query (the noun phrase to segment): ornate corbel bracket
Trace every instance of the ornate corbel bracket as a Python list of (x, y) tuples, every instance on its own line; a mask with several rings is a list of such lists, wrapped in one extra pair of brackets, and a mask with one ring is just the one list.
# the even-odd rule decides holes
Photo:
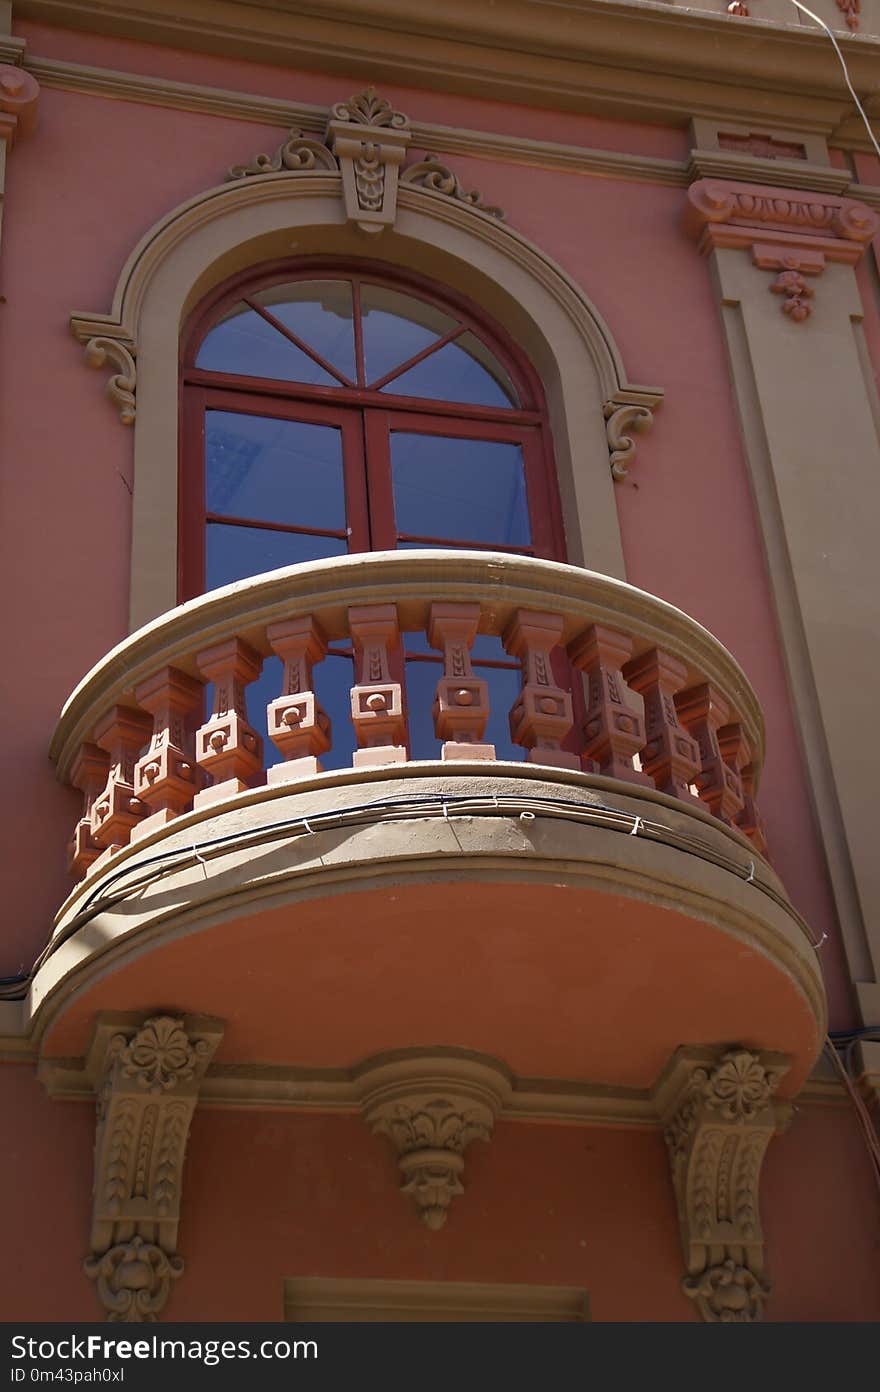
[(609, 452), (609, 461), (612, 477), (617, 481), (624, 479), (636, 454), (637, 442), (634, 435), (646, 433), (653, 426), (653, 412), (662, 404), (663, 396), (661, 391), (633, 388), (621, 388), (603, 406)]
[(109, 1321), (154, 1321), (167, 1302), (173, 1282), (183, 1273), (183, 1261), (176, 1253), (185, 1148), (201, 1082), (223, 1032), (219, 1021), (159, 1014), (142, 1021), (119, 1015), (100, 1020), (85, 1067), (97, 1094), (94, 1192), (90, 1255), (84, 1262), (85, 1273), (93, 1280)]
[(772, 1099), (790, 1063), (784, 1056), (754, 1052), (739, 1047), (725, 1050), (680, 1049), (658, 1089), (657, 1101), (669, 1154), (686, 1267), (682, 1290), (695, 1301), (701, 1317), (708, 1322), (751, 1322), (760, 1320), (771, 1288), (764, 1271), (764, 1245), (759, 1212), (759, 1177), (764, 1154), (772, 1136), (788, 1122), (791, 1108)]
[(106, 394), (118, 411), (122, 424), (133, 425), (136, 415), (136, 390), (137, 374), (134, 345), (112, 338), (100, 336), (88, 339), (84, 350), (86, 362), (93, 367), (102, 369), (108, 362), (118, 370), (109, 377), (105, 387)]
[(363, 1116), (372, 1133), (387, 1135), (396, 1150), (402, 1177), (401, 1192), (411, 1198), (423, 1223), (433, 1231), (444, 1226), (452, 1199), (463, 1193), (464, 1151), (473, 1140), (490, 1141), (496, 1117), (511, 1089), (511, 1080), (501, 1064), (481, 1057), (407, 1052), (378, 1063), (366, 1062), (358, 1072), (357, 1082)]
[(5, 166), (7, 150), (11, 150), (17, 139), (30, 133), (36, 125), (40, 88), (35, 78), (23, 68), (3, 62), (0, 66), (0, 213), (5, 189)]
[(324, 140), (335, 157), (341, 171), (347, 219), (364, 232), (376, 233), (395, 222), (398, 176), (411, 136), (408, 116), (396, 110), (371, 87), (364, 92), (334, 106)]
[(802, 323), (811, 315), (814, 292), (804, 277), (820, 275), (827, 262), (855, 265), (880, 226), (877, 213), (861, 202), (828, 193), (701, 178), (690, 185), (684, 223), (686, 231), (696, 240), (703, 255), (717, 248), (740, 248), (750, 250), (755, 266), (779, 272), (768, 289), (782, 297), (781, 309), (794, 323)]

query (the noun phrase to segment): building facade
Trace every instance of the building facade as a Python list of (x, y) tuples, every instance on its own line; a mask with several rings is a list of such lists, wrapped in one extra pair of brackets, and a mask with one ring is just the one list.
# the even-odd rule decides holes
[[(1, 6), (3, 538), (8, 656), (0, 1084), (7, 1124), (0, 1156), (8, 1212), (1, 1301), (5, 1320), (537, 1319), (634, 1321), (871, 1320), (880, 1317), (877, 1114), (880, 1085), (880, 884), (873, 815), (878, 638), (880, 164), (828, 34), (786, 0), (692, 8), (621, 0), (448, 2), (423, 15), (397, 1), (19, 0)], [(816, 0), (869, 117), (879, 103), (877, 0)]]

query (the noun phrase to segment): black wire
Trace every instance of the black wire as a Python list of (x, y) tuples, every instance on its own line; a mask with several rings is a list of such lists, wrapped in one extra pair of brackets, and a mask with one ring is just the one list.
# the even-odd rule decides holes
[[(295, 827), (309, 831), (313, 824), (338, 823), (363, 813), (467, 804), (484, 803), (483, 814), (518, 806), (527, 801), (548, 809), (579, 809), (610, 814), (633, 823), (634, 828), (664, 832), (670, 830), (661, 823), (653, 823), (640, 816), (601, 802), (505, 794), (500, 795), (432, 793), (376, 800), (289, 818), (244, 832), (234, 832), (124, 864), (100, 881), (86, 897), (83, 905), (61, 932), (50, 939), (28, 973), (0, 979), (0, 986), (13, 986), (29, 982), (46, 960), (75, 933), (99, 913), (107, 910), (183, 863), (199, 859), (230, 844), (246, 845), (249, 839), (262, 843), (282, 836)], [(108, 894), (108, 889), (133, 871), (140, 871), (156, 865), (157, 873), (127, 886), (117, 895)], [(688, 854), (701, 854), (693, 849), (694, 838), (687, 838), (692, 844), (682, 848), (673, 841), (665, 843)], [(27, 992), (4, 995), (3, 999), (22, 999)], [(769, 888), (755, 881), (756, 887), (776, 898)], [(724, 858), (700, 857), (724, 865)], [(727, 868), (742, 868), (730, 861)]]

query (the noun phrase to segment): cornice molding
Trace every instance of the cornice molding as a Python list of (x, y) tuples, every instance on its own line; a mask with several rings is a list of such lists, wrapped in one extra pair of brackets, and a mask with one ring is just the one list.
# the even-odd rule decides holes
[[(201, 1084), (198, 1107), (238, 1111), (279, 1110), (308, 1114), (355, 1115), (361, 1111), (365, 1076), (384, 1063), (396, 1063), (407, 1051), (383, 1054), (347, 1069), (303, 1068), (283, 1065), (241, 1064), (210, 1064)], [(562, 1123), (588, 1126), (655, 1128), (661, 1126), (661, 1107), (668, 1102), (669, 1077), (665, 1070), (653, 1090), (618, 1088), (571, 1080), (517, 1077), (496, 1060), (488, 1060), (493, 1068), (502, 1070), (509, 1083), (497, 1116), (503, 1121)], [(85, 1058), (43, 1058), (38, 1065), (38, 1077), (54, 1100), (80, 1102), (95, 1095), (88, 1054)], [(841, 1080), (830, 1072), (821, 1057), (794, 1103), (795, 1111), (806, 1106), (847, 1106), (849, 1101)], [(443, 1054), (452, 1059), (481, 1060), (482, 1056), (456, 1049), (430, 1051), (436, 1056)]]
[[(656, 156), (595, 148), (490, 131), (414, 120), (411, 124), (413, 149), (450, 156), (458, 155), (500, 163), (545, 169), (589, 177), (616, 179), (682, 188), (701, 178), (731, 178), (838, 194), (846, 194), (880, 205), (880, 190), (853, 183), (847, 171), (796, 160), (762, 158), (743, 153), (693, 149), (688, 163)], [(199, 113), (261, 125), (300, 130), (304, 137), (323, 134), (327, 124), (328, 110), (318, 105), (117, 70), (36, 55), (25, 58), (23, 65), (45, 88), (84, 93), (92, 96)], [(0, 39), (0, 60), (11, 62), (23, 60), (23, 45), (7, 53)], [(858, 140), (848, 143), (853, 149), (862, 148)]]
[[(476, 6), (461, 0), (425, 11), (396, 0), (325, 0), (320, 3), (258, 3), (250, 0), (143, 0), (136, 8), (123, 0), (17, 0), (16, 17), (72, 28), (260, 62), (326, 71), (374, 81), (432, 88), (530, 104), (643, 119), (679, 120), (702, 114), (740, 118), (751, 112), (784, 125), (830, 134), (854, 115), (835, 55), (824, 34), (796, 24), (780, 25), (639, 0), (581, 0), (549, 6), (534, 0), (502, 0), (491, 6)], [(865, 96), (877, 92), (876, 39), (839, 36), (857, 90)]]

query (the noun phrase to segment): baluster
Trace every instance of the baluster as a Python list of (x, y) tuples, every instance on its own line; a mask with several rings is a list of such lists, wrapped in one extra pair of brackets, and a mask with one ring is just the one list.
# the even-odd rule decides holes
[(658, 648), (654, 648), (626, 664), (623, 670), (624, 680), (644, 698), (646, 736), (647, 742), (641, 754), (642, 770), (650, 776), (659, 790), (687, 802), (701, 801), (689, 788), (700, 770), (699, 750), (696, 743), (680, 725), (673, 696), (686, 685), (687, 669), (683, 664)]
[(311, 615), (298, 618), (268, 627), (267, 636), (274, 651), (283, 661), (282, 695), (269, 703), (267, 710), (269, 736), (286, 761), (268, 770), (267, 778), (270, 783), (280, 783), (322, 772), (319, 756), (331, 748), (331, 721), (318, 702), (313, 687), (312, 665), (326, 657), (327, 643), (323, 631)]
[(96, 799), (106, 785), (110, 767), (110, 756), (95, 744), (85, 743), (81, 747), (73, 762), (69, 781), (83, 793), (83, 813), (75, 827), (72, 840), (69, 846), (68, 867), (69, 873), (76, 879), (81, 879), (102, 851), (92, 838), (91, 810)]
[(136, 795), (150, 808), (151, 815), (132, 832), (137, 838), (167, 823), (190, 808), (199, 785), (197, 766), (191, 746), (193, 742), (186, 732), (186, 716), (195, 708), (201, 697), (201, 683), (172, 667), (165, 667), (135, 688), (136, 699), (153, 717), (153, 735), (149, 747), (136, 764), (134, 772)]
[(433, 603), (430, 611), (428, 637), (431, 647), (444, 649), (444, 674), (437, 683), (433, 714), (436, 736), (443, 741), (440, 757), (445, 760), (464, 759), (490, 760), (495, 758), (495, 746), (482, 742), (489, 714), (488, 683), (474, 676), (469, 653), (479, 624), (480, 608), (478, 604), (454, 603)]
[(260, 676), (263, 661), (256, 652), (240, 639), (233, 638), (196, 654), (196, 663), (202, 675), (213, 684), (213, 709), (208, 719), (196, 732), (196, 759), (201, 769), (211, 777), (212, 785), (198, 792), (194, 799), (194, 806), (200, 807), (247, 790), (263, 777), (263, 740), (247, 719), (246, 687)]
[(152, 723), (144, 712), (128, 707), (114, 706), (94, 730), (94, 742), (109, 754), (110, 766), (105, 787), (95, 800), (91, 810), (91, 833), (93, 841), (103, 850), (112, 853), (128, 843), (132, 829), (147, 813), (146, 805), (135, 796), (134, 777), (135, 763), (140, 751), (151, 737)]
[(728, 721), (729, 709), (714, 687), (706, 681), (676, 694), (675, 701), (677, 713), (689, 732), (697, 742), (700, 754), (701, 770), (694, 781), (701, 799), (718, 819), (729, 824), (734, 824), (743, 807), (741, 780), (735, 768), (730, 767), (723, 759), (719, 745), (718, 730)]
[(406, 727), (401, 684), (390, 679), (389, 650), (397, 645), (399, 634), (396, 605), (356, 606), (348, 610), (349, 625), (355, 652), (355, 683), (351, 691), (352, 719), (360, 748), (354, 752), (354, 767), (406, 762)]
[(573, 665), (587, 674), (587, 712), (584, 730), (586, 738), (585, 755), (596, 762), (597, 771), (606, 776), (653, 787), (652, 779), (634, 767), (633, 756), (641, 751), (645, 743), (645, 729), (642, 717), (627, 701), (628, 690), (621, 669), (632, 653), (632, 640), (624, 634), (600, 625), (592, 625), (568, 649)]
[(561, 750), (561, 743), (573, 726), (572, 697), (554, 683), (550, 655), (561, 639), (564, 625), (561, 616), (546, 612), (518, 610), (503, 639), (505, 650), (521, 660), (523, 685), (509, 715), (510, 730), (513, 741), (526, 747), (529, 762), (563, 768), (581, 769), (581, 763), (576, 754)]
[(741, 781), (743, 807), (736, 819), (736, 824), (749, 838), (761, 855), (766, 855), (767, 845), (764, 825), (754, 797), (756, 766), (752, 759), (750, 746), (743, 727), (739, 722), (723, 726), (718, 732), (719, 747), (725, 763), (737, 773)]

